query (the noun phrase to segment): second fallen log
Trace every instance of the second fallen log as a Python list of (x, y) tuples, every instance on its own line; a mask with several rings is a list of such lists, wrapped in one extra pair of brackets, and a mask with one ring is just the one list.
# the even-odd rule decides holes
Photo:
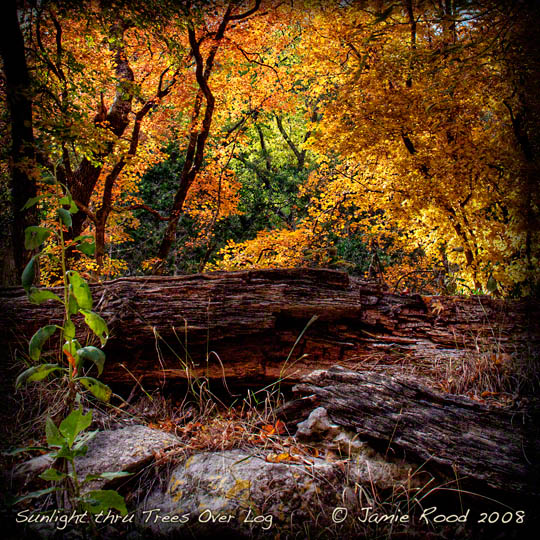
[(295, 399), (286, 404), (279, 413), (292, 426), (306, 419), (312, 410), (319, 406), (325, 408), (332, 422), (356, 432), (360, 438), (366, 438), (382, 448), (400, 450), (429, 470), (433, 465), (438, 470), (446, 471), (450, 477), (472, 480), (481, 485), (514, 494), (540, 496), (540, 435), (538, 410), (511, 411), (484, 405), (464, 397), (437, 392), (406, 376), (369, 372), (355, 372), (336, 366), (324, 371), (317, 371), (306, 377), (307, 381), (294, 387)]

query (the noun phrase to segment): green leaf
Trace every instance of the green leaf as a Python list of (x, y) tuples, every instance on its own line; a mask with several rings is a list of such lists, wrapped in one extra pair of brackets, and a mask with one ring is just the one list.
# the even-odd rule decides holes
[(86, 310), (92, 310), (92, 297), (90, 289), (88, 283), (80, 275), (80, 274), (74, 271), (68, 271), (68, 278), (71, 285), (73, 294), (80, 308)]
[(72, 226), (72, 219), (71, 215), (69, 211), (63, 208), (58, 208), (57, 213), (59, 217), (63, 224), (69, 228)]
[(74, 214), (78, 212), (78, 208), (76, 204), (73, 200), (71, 195), (68, 190), (67, 196), (66, 195), (59, 200), (59, 204), (65, 206), (65, 205), (69, 205), (69, 209), (68, 210), (70, 214)]
[(86, 454), (87, 448), (86, 444), (92, 440), (99, 432), (99, 430), (94, 430), (96, 431), (87, 432), (80, 434), (77, 438), (74, 444), (73, 449), (76, 451), (81, 451), (85, 453), (80, 455)]
[(41, 181), (46, 184), (49, 185), (54, 185), (58, 184), (56, 177), (51, 174), (46, 174), (42, 177)]
[(33, 283), (35, 275), (35, 269), (36, 255), (30, 259), (30, 260), (26, 266), (22, 274), (22, 278), (21, 279), (23, 288), (28, 292)]
[(70, 449), (79, 433), (89, 427), (92, 421), (92, 413), (91, 409), (86, 415), (83, 414), (82, 409), (76, 409), (69, 414), (61, 423), (59, 429), (61, 433), (65, 438)]
[(76, 331), (75, 326), (71, 320), (67, 319), (65, 322), (63, 330), (65, 339), (69, 340), (73, 340), (75, 337)]
[(134, 473), (124, 472), (105, 472), (97, 474), (88, 474), (82, 483), (100, 479), (111, 480), (123, 477), (130, 476)]
[(91, 311), (84, 309), (79, 310), (84, 316), (85, 322), (94, 333), (95, 335), (99, 337), (102, 346), (104, 346), (109, 336), (108, 328), (103, 318), (102, 318), (97, 314)]
[(47, 481), (59, 481), (63, 480), (66, 476), (66, 474), (57, 470), (53, 468), (50, 468), (45, 471), (39, 475), (39, 479), (40, 478)]
[(13, 505), (28, 499), (37, 498), (42, 496), (59, 490), (59, 487), (51, 487), (42, 490), (26, 494), (26, 495), (14, 498), (9, 502)]
[(78, 313), (79, 309), (79, 307), (76, 300), (74, 295), (73, 294), (73, 290), (71, 285), (69, 286), (68, 305), (68, 315), (70, 316)]
[(47, 325), (47, 326), (40, 328), (32, 337), (29, 343), (29, 355), (31, 359), (35, 361), (39, 360), (41, 354), (41, 350), (46, 340), (50, 338), (55, 332), (57, 327), (54, 325)]
[(11, 450), (0, 453), (5, 456), (14, 456), (19, 454), (22, 453), (33, 451), (49, 451), (48, 447), (29, 446), (29, 447), (11, 449)]
[(63, 348), (62, 347), (63, 352), (69, 352), (73, 357), (77, 359), (78, 355), (78, 350), (82, 348), (81, 347), (80, 343), (76, 339), (72, 339), (71, 342), (67, 341), (64, 343)]
[(93, 362), (97, 367), (99, 376), (102, 373), (105, 361), (105, 353), (96, 347), (92, 346), (88, 346), (78, 350), (78, 355), (81, 360), (89, 360)]
[(65, 439), (60, 432), (58, 428), (54, 423), (50, 417), (47, 417), (45, 429), (46, 435), (47, 444), (51, 447), (62, 447), (65, 443)]
[(77, 245), (77, 249), (79, 250), (86, 255), (92, 257), (95, 253), (95, 242), (81, 242), (81, 243)]
[(84, 445), (79, 448), (75, 448), (75, 446), (73, 452), (73, 457), (81, 457), (86, 455), (87, 453), (88, 448), (87, 445)]
[(29, 292), (28, 297), (29, 301), (38, 305), (46, 301), (51, 299), (59, 301), (60, 303), (64, 303), (57, 295), (52, 292), (48, 290), (43, 289), (39, 289), (32, 287)]
[(30, 382), (36, 382), (42, 380), (48, 376), (51, 372), (58, 370), (62, 370), (66, 369), (57, 364), (40, 364), (40, 365), (31, 367), (26, 370), (19, 375), (16, 380), (15, 385), (17, 389), (23, 384)]
[(77, 380), (92, 393), (95, 397), (101, 401), (105, 402), (109, 401), (112, 394), (112, 390), (108, 386), (96, 379), (91, 377), (81, 377), (77, 379)]
[(114, 508), (120, 512), (123, 516), (127, 514), (127, 510), (124, 498), (114, 490), (95, 490), (87, 493), (84, 498), (84, 503), (88, 511), (94, 514)]
[(70, 460), (73, 460), (78, 455), (77, 452), (70, 449), (67, 444), (64, 444), (57, 452), (55, 456), (57, 458), (62, 458)]
[(72, 240), (75, 242), (77, 242), (85, 240), (88, 241), (92, 241), (94, 237), (92, 236), (94, 235), (79, 235)]
[(21, 211), (25, 210), (33, 206), (38, 202), (40, 201), (41, 197), (42, 196), (38, 196), (30, 198), (29, 198), (27, 202), (25, 204), (21, 209)]
[(30, 226), (25, 229), (25, 248), (28, 250), (36, 249), (50, 236), (52, 232), (48, 229), (43, 227), (35, 226)]

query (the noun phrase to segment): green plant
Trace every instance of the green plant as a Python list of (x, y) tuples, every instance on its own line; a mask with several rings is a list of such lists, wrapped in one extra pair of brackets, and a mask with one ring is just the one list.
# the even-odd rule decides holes
[[(102, 372), (105, 361), (105, 354), (99, 348), (92, 346), (82, 347), (76, 337), (76, 329), (72, 319), (78, 315), (82, 316), (86, 324), (104, 346), (109, 336), (109, 331), (103, 318), (92, 310), (93, 304), (92, 295), (87, 281), (76, 271), (67, 269), (66, 250), (72, 246), (87, 254), (91, 254), (94, 248), (94, 243), (90, 241), (91, 235), (78, 236), (66, 243), (65, 234), (72, 225), (72, 217), (78, 210), (67, 188), (57, 183), (63, 190), (62, 196), (58, 201), (56, 212), (56, 227), (30, 226), (25, 231), (25, 247), (29, 250), (41, 249), (46, 240), (52, 235), (56, 235), (59, 243), (62, 273), (63, 291), (62, 298), (50, 290), (40, 289), (34, 286), (37, 262), (39, 258), (48, 255), (42, 250), (32, 257), (22, 274), (22, 284), (30, 301), (36, 305), (51, 299), (64, 305), (63, 326), (51, 324), (40, 328), (32, 337), (29, 343), (29, 358), (36, 363), (19, 375), (16, 381), (17, 388), (26, 383), (44, 380), (51, 374), (57, 372), (67, 379), (69, 389), (66, 404), (69, 411), (72, 407), (79, 388), (83, 387), (100, 400), (107, 402), (112, 393), (110, 388), (95, 378), (81, 374), (83, 364), (88, 360), (97, 367), (98, 377)], [(60, 363), (39, 363), (44, 345), (59, 329), (61, 354), (67, 358), (67, 366)], [(24, 208), (32, 206), (45, 197), (52, 199), (51, 194), (30, 199)]]
[[(29, 262), (22, 274), (22, 284), (30, 301), (37, 305), (51, 299), (64, 305), (62, 325), (50, 324), (38, 329), (29, 341), (29, 359), (35, 363), (19, 375), (16, 381), (16, 389), (26, 383), (43, 381), (53, 373), (66, 380), (68, 391), (65, 403), (67, 414), (58, 427), (51, 418), (47, 416), (45, 428), (47, 447), (39, 450), (47, 450), (54, 460), (54, 465), (39, 476), (44, 480), (54, 482), (55, 486), (19, 497), (16, 502), (54, 492), (64, 495), (64, 501), (70, 506), (93, 514), (114, 508), (125, 515), (127, 511), (123, 497), (113, 490), (95, 490), (83, 493), (82, 488), (89, 482), (99, 479), (112, 479), (129, 474), (121, 472), (106, 472), (87, 476), (81, 480), (77, 475), (74, 459), (87, 453), (87, 443), (98, 431), (86, 432), (92, 421), (92, 410), (84, 414), (80, 406), (81, 394), (86, 390), (102, 402), (109, 402), (113, 390), (96, 378), (87, 376), (82, 370), (84, 363), (89, 362), (96, 366), (98, 375), (102, 373), (105, 361), (105, 353), (93, 345), (82, 347), (76, 337), (76, 329), (73, 318), (79, 315), (104, 346), (109, 336), (107, 325), (103, 318), (92, 310), (93, 300), (89, 284), (77, 271), (67, 269), (67, 249), (73, 247), (87, 254), (91, 254), (95, 248), (90, 236), (79, 236), (67, 242), (65, 235), (72, 226), (72, 216), (78, 209), (68, 189), (53, 179), (53, 184), (62, 191), (62, 196), (56, 199), (54, 194), (43, 195), (29, 200), (24, 207), (29, 207), (46, 198), (56, 205), (56, 227), (30, 226), (25, 231), (25, 247), (29, 250), (40, 250)], [(60, 249), (63, 288), (61, 297), (49, 290), (36, 288), (34, 283), (38, 258), (47, 255), (41, 247), (51, 235), (56, 235)], [(59, 361), (55, 363), (40, 362), (44, 345), (58, 330), (60, 335)], [(65, 355), (68, 364), (62, 365), (61, 360)], [(30, 450), (26, 448), (13, 453)]]
[[(87, 444), (97, 433), (97, 431), (86, 432), (92, 421), (92, 410), (84, 414), (80, 408), (72, 411), (57, 427), (49, 417), (46, 422), (46, 433), (47, 447), (38, 448), (48, 451), (57, 466), (49, 468), (40, 475), (41, 479), (58, 484), (51, 487), (19, 497), (15, 502), (42, 496), (49, 493), (66, 490), (70, 503), (83, 511), (95, 514), (113, 508), (120, 511), (122, 515), (127, 514), (124, 498), (114, 490), (94, 490), (83, 492), (84, 485), (99, 479), (109, 480), (130, 475), (126, 472), (105, 472), (97, 474), (88, 474), (84, 479), (80, 479), (77, 474), (75, 463), (76, 458), (87, 454)], [(29, 449), (21, 449), (13, 453), (24, 451)], [(64, 483), (64, 488), (60, 487), (59, 483)]]

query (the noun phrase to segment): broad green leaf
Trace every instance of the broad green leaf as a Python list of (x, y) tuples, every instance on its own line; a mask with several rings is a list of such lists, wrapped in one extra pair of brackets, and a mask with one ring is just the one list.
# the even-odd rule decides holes
[(67, 341), (64, 343), (63, 348), (63, 352), (69, 352), (73, 357), (77, 359), (78, 357), (78, 350), (82, 348), (81, 347), (80, 343), (76, 339), (72, 339), (71, 342)]
[(98, 370), (98, 375), (100, 375), (103, 371), (105, 360), (105, 353), (96, 347), (92, 346), (88, 346), (78, 350), (78, 355), (81, 360), (81, 365), (83, 360), (89, 360), (95, 364)]
[(74, 446), (73, 455), (75, 457), (81, 457), (86, 455), (88, 450), (88, 449), (87, 445), (84, 445), (79, 448), (75, 448)]
[(54, 185), (58, 184), (56, 177), (51, 174), (46, 174), (41, 178), (41, 182), (42, 182), (48, 185)]
[(54, 423), (50, 417), (47, 417), (45, 429), (46, 435), (47, 444), (51, 447), (62, 447), (65, 443), (65, 439), (60, 432), (58, 428)]
[(91, 241), (94, 239), (93, 235), (79, 235), (73, 239), (74, 242), (85, 241)]
[(97, 314), (91, 311), (84, 309), (78, 310), (84, 315), (85, 321), (88, 326), (93, 331), (95, 335), (99, 337), (102, 346), (104, 346), (109, 336), (108, 328), (103, 318), (102, 318)]
[(21, 279), (23, 288), (28, 292), (33, 283), (35, 275), (35, 271), (36, 255), (30, 259), (30, 260), (26, 266), (22, 274), (22, 278)]
[(40, 478), (47, 481), (59, 481), (63, 480), (66, 476), (66, 474), (57, 470), (53, 468), (50, 468), (45, 471), (39, 475), (39, 479)]
[(32, 337), (29, 343), (29, 355), (31, 359), (36, 361), (39, 360), (41, 354), (41, 350), (46, 340), (50, 338), (55, 332), (57, 327), (54, 325), (47, 325), (47, 326), (40, 328)]
[(95, 490), (87, 493), (84, 498), (84, 503), (86, 507), (91, 513), (96, 514), (103, 511), (106, 511), (113, 508), (117, 510), (123, 515), (127, 515), (127, 508), (123, 497), (114, 490)]
[(73, 293), (73, 289), (71, 285), (69, 286), (68, 307), (68, 315), (70, 316), (78, 313), (79, 309), (77, 302)]
[(104, 472), (97, 474), (88, 474), (83, 481), (83, 483), (91, 481), (100, 479), (111, 480), (123, 477), (130, 476), (134, 473), (124, 472)]
[(88, 256), (93, 256), (95, 253), (95, 247), (96, 247), (94, 242), (90, 243), (91, 242), (81, 242), (81, 243), (77, 245), (77, 249), (83, 253)]
[(20, 211), (25, 210), (33, 206), (38, 202), (40, 201), (41, 197), (42, 196), (37, 196), (29, 199), (21, 209), (22, 210)]
[(28, 447), (21, 448), (17, 448), (7, 451), (0, 453), (5, 456), (13, 456), (17, 455), (21, 453), (32, 451), (49, 451), (49, 448), (47, 447), (30, 446)]
[(11, 500), (10, 503), (14, 505), (25, 500), (41, 497), (42, 496), (59, 490), (61, 488), (55, 487), (51, 487), (38, 491), (29, 493), (23, 496), (17, 497)]
[(95, 252), (95, 243), (93, 235), (81, 235), (74, 238), (74, 242), (81, 242), (76, 246), (81, 252), (89, 256), (93, 256)]
[(69, 212), (72, 214), (74, 214), (78, 212), (79, 210), (76, 204), (73, 200), (71, 200), (70, 205)]
[(68, 271), (68, 278), (71, 285), (73, 294), (80, 308), (86, 310), (92, 310), (92, 297), (90, 289), (88, 283), (80, 275), (80, 274), (74, 271)]
[(69, 414), (61, 423), (59, 429), (62, 434), (66, 439), (70, 448), (71, 448), (75, 439), (79, 433), (89, 427), (92, 421), (92, 411), (90, 410), (87, 414), (83, 414), (82, 409), (76, 409)]
[(25, 229), (25, 248), (28, 250), (32, 250), (37, 248), (51, 235), (51, 231), (47, 228), (36, 226), (30, 226)]
[(77, 379), (77, 380), (92, 393), (95, 397), (101, 401), (105, 402), (109, 401), (112, 394), (112, 390), (108, 386), (96, 379), (91, 377), (81, 377)]
[(86, 444), (92, 440), (99, 432), (99, 430), (82, 433), (78, 436), (72, 448), (76, 451), (82, 450), (85, 454), (87, 450)]
[(39, 289), (32, 287), (29, 292), (28, 297), (29, 301), (38, 305), (46, 301), (51, 299), (59, 301), (60, 303), (64, 303), (57, 295), (52, 292), (48, 290), (43, 289)]
[(70, 449), (67, 444), (64, 444), (57, 452), (55, 455), (56, 458), (62, 458), (70, 460), (73, 460), (76, 456), (77, 458), (77, 452)]
[(29, 368), (23, 372), (17, 377), (15, 385), (17, 389), (23, 384), (30, 382), (36, 382), (42, 380), (48, 376), (51, 372), (58, 370), (64, 370), (64, 368), (57, 364), (42, 364)]
[(57, 213), (60, 219), (65, 226), (69, 228), (72, 226), (72, 219), (71, 215), (69, 211), (63, 208), (58, 208)]
[(71, 320), (67, 319), (65, 322), (63, 330), (65, 339), (70, 340), (74, 339), (76, 334), (76, 331), (75, 326)]

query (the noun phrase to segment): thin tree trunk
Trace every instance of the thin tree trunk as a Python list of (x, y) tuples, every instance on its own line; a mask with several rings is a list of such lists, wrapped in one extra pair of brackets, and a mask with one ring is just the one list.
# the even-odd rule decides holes
[(36, 183), (35, 154), (32, 113), (32, 98), (29, 74), (25, 55), (24, 40), (18, 20), (16, 0), (7, 0), (4, 4), (3, 14), (0, 18), (0, 53), (2, 57), (5, 78), (7, 99), (10, 114), (11, 142), (10, 170), (11, 174), (11, 200), (13, 211), (12, 238), (12, 247), (17, 283), (22, 272), (31, 254), (24, 249), (24, 231), (27, 226), (35, 224), (36, 216), (35, 207), (28, 210), (22, 210), (28, 199), (36, 196)]

